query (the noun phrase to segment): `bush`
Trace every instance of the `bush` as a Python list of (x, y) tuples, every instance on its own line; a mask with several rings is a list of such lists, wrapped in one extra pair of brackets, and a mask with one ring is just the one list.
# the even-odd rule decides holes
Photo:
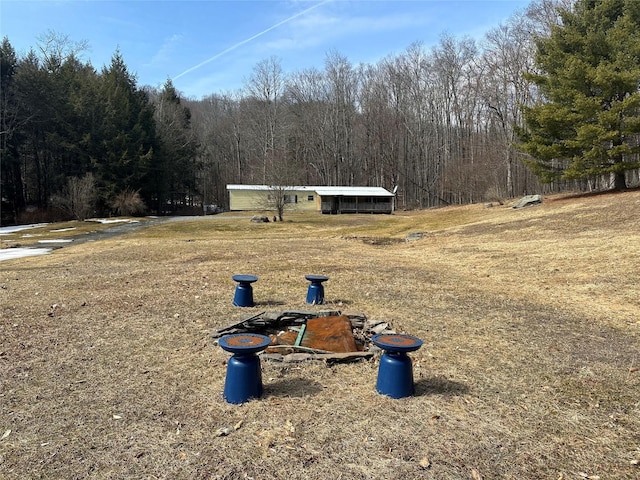
[(492, 186), (487, 189), (484, 196), (484, 200), (487, 201), (497, 203), (500, 205), (504, 205), (504, 196), (500, 188), (496, 186)]
[(143, 214), (146, 209), (144, 202), (140, 196), (139, 191), (133, 191), (128, 189), (123, 191), (116, 196), (112, 202), (112, 207), (115, 211), (117, 215), (125, 216)]
[(76, 177), (69, 178), (67, 183), (60, 193), (52, 196), (51, 200), (53, 205), (58, 207), (68, 213), (74, 218), (81, 221), (84, 220), (93, 212), (96, 195), (95, 182), (93, 175), (89, 173), (82, 178)]

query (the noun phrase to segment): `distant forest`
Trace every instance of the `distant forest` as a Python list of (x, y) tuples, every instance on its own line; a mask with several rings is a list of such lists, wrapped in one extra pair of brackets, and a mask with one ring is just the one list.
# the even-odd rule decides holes
[(25, 56), (18, 56), (7, 37), (1, 43), (0, 134), (1, 225), (62, 218), (85, 218), (92, 215), (175, 214), (203, 212), (203, 205), (228, 206), (226, 184), (382, 186), (390, 190), (397, 186), (398, 208), (405, 209), (505, 200), (526, 194), (601, 189), (638, 183), (638, 133), (634, 138), (636, 148), (622, 150), (615, 170), (593, 168), (576, 171), (556, 166), (576, 153), (539, 147), (550, 127), (530, 109), (553, 96), (540, 50), (581, 2), (584, 8), (594, 1), (534, 0), (527, 9), (488, 32), (482, 41), (443, 35), (438, 44), (427, 49), (419, 42), (374, 64), (355, 65), (337, 51), (328, 52), (322, 67), (285, 74), (276, 56), (258, 63), (241, 91), (214, 93), (201, 99), (185, 98), (168, 79), (161, 89), (138, 85), (119, 51), (114, 53), (110, 64), (99, 70), (80, 59), (86, 46), (50, 31)]

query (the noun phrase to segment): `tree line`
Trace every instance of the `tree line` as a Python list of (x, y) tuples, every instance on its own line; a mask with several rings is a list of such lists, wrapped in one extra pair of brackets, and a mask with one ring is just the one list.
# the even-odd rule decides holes
[(417, 208), (500, 200), (526, 194), (627, 186), (638, 182), (640, 125), (638, 95), (640, 57), (636, 33), (640, 24), (640, 2), (628, 0), (535, 0), (529, 7), (487, 33), (482, 41), (443, 35), (437, 45), (427, 48), (418, 42), (373, 64), (355, 65), (337, 51), (328, 52), (323, 67), (285, 74), (277, 56), (259, 62), (240, 91), (215, 93), (201, 99), (184, 98), (169, 80), (159, 89), (139, 85), (118, 51), (100, 72), (80, 59), (83, 45), (49, 32), (25, 57), (18, 57), (6, 37), (1, 44), (1, 174), (2, 223), (23, 221), (29, 211), (63, 212), (77, 218), (95, 214), (180, 213), (213, 204), (227, 206), (227, 183), (255, 183), (271, 185), (366, 185), (397, 189), (399, 208)]
[(177, 193), (196, 194), (197, 140), (191, 133), (190, 114), (169, 80), (160, 92), (138, 87), (119, 52), (114, 53), (110, 64), (98, 71), (78, 58), (84, 47), (54, 33), (48, 33), (41, 41), (37, 52), (32, 50), (22, 58), (18, 58), (8, 39), (4, 38), (1, 45), (1, 86), (0, 95), (2, 139), (1, 189), (3, 222), (18, 222), (28, 210), (42, 212), (57, 208), (60, 213), (80, 218), (92, 214), (128, 214), (146, 211), (162, 212), (173, 204)]

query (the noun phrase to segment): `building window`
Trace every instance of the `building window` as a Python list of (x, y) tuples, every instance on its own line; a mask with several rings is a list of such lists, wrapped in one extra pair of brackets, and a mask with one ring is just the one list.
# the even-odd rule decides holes
[(285, 203), (297, 203), (297, 195), (285, 195), (284, 198)]
[(307, 200), (309, 201), (313, 201), (314, 199), (314, 195), (308, 195)]

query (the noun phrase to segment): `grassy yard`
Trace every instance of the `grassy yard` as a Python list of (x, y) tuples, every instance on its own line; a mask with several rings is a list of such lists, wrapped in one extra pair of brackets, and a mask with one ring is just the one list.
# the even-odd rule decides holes
[[(257, 224), (230, 214), (173, 222), (154, 223), (128, 234), (60, 248), (49, 255), (0, 262), (0, 479), (426, 479), (637, 479), (640, 472), (640, 190), (617, 194), (548, 197), (541, 206), (518, 209), (477, 205), (382, 215), (289, 214), (282, 223)], [(423, 348), (412, 354), (417, 395), (397, 401), (376, 393), (377, 360), (345, 364), (262, 362), (265, 395), (242, 406), (227, 404), (222, 397), (227, 354), (211, 340), (210, 333), (251, 313), (311, 308), (364, 314), (424, 340)], [(237, 272), (257, 275), (254, 308), (239, 309), (231, 305)], [(325, 306), (311, 307), (304, 303), (309, 273), (328, 275)], [(413, 231), (425, 233), (418, 241), (403, 241)], [(216, 434), (229, 427), (230, 435)]]

